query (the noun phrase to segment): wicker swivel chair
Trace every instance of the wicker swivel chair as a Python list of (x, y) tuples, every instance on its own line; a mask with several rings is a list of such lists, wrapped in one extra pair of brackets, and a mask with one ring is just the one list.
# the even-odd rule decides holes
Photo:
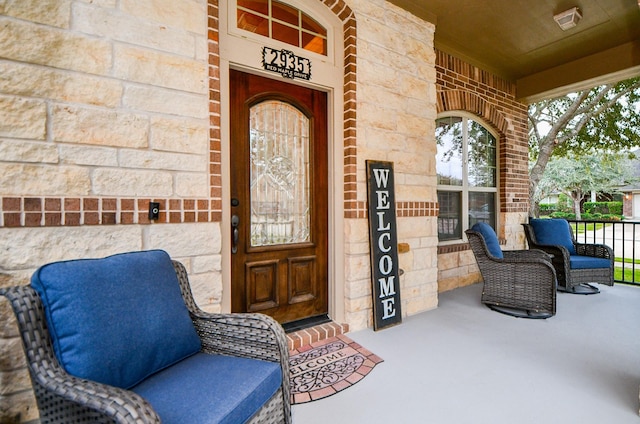
[(478, 223), (465, 232), (475, 257), (484, 282), (481, 302), (496, 311), (522, 318), (548, 318), (556, 314), (556, 278), (554, 269), (547, 254), (542, 251), (532, 250), (524, 250), (502, 251), (499, 246), (497, 236), (491, 227), (485, 223)]
[(568, 222), (563, 219), (537, 219), (531, 218), (528, 223), (523, 224), (527, 240), (530, 248), (544, 251), (553, 256), (552, 261), (557, 274), (559, 291), (577, 294), (598, 294), (600, 289), (588, 283), (598, 283), (613, 286), (614, 256), (612, 249), (608, 245), (598, 244), (589, 244), (577, 243), (574, 237), (572, 229)]
[[(283, 328), (270, 317), (258, 314), (209, 314), (199, 309), (194, 302), (184, 266), (160, 250), (128, 253), (95, 260), (86, 260), (93, 268), (80, 263), (80, 277), (92, 277), (84, 282), (70, 281), (65, 269), (73, 269), (78, 261), (64, 262), (43, 278), (44, 266), (34, 274), (31, 285), (1, 289), (0, 293), (8, 298), (15, 312), (42, 423), (90, 422), (95, 423), (210, 423), (214, 422), (291, 423), (288, 351)], [(168, 351), (179, 350), (194, 341), (181, 341), (175, 329), (192, 329), (197, 352), (189, 352), (186, 358), (152, 371), (139, 382), (136, 377), (123, 388), (72, 374), (67, 368), (78, 369), (79, 357), (86, 354), (101, 355), (103, 350), (109, 351), (94, 371), (106, 380), (118, 379), (130, 371), (127, 367), (140, 356), (143, 368), (156, 361)], [(152, 330), (167, 334), (167, 343), (147, 356), (139, 352), (152, 347), (130, 336), (130, 327), (124, 336), (127, 340), (120, 348), (135, 347), (125, 355), (125, 362), (112, 367), (121, 354), (101, 338), (74, 353), (68, 338), (75, 337), (93, 324), (84, 324), (103, 314), (112, 314), (113, 320), (93, 329), (95, 333), (114, 334), (132, 320), (152, 325), (144, 328), (143, 338)], [(101, 303), (93, 303), (91, 307), (102, 310), (82, 316), (83, 302), (72, 293), (79, 287), (95, 287), (90, 296), (95, 301), (105, 289), (96, 280), (115, 280), (128, 286), (136, 286), (132, 277), (144, 279), (146, 274), (151, 274), (143, 291), (147, 299), (118, 299), (118, 287), (112, 285), (102, 297)], [(164, 296), (165, 291), (179, 300), (178, 315), (171, 316), (173, 306), (157, 308), (155, 300)], [(72, 299), (71, 321), (65, 323), (59, 314), (64, 311), (66, 294)], [(137, 258), (129, 271), (120, 267), (122, 261), (130, 261), (127, 255)], [(137, 305), (131, 316), (124, 316), (122, 304)], [(56, 280), (47, 288), (33, 280), (45, 279)], [(74, 335), (61, 328), (70, 322), (74, 324)], [(138, 317), (135, 313), (146, 309), (150, 314)], [(185, 327), (181, 321), (183, 316), (188, 322)], [(156, 284), (166, 278), (167, 284)], [(160, 270), (156, 260), (160, 256)]]

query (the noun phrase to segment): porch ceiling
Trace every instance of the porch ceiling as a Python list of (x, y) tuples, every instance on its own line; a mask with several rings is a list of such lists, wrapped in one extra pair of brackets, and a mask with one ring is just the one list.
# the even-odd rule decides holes
[[(517, 96), (521, 101), (530, 102), (556, 96), (598, 84), (640, 75), (640, 0), (406, 0), (388, 0), (392, 3), (423, 19), (436, 24), (435, 47), (517, 83)], [(575, 6), (580, 7), (583, 17), (576, 27), (562, 32), (552, 16)]]

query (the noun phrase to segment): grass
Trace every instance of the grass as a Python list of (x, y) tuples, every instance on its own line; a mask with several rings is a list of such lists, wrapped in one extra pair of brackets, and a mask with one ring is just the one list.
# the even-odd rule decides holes
[[(615, 257), (614, 280), (620, 281), (631, 282), (640, 282), (640, 259), (626, 258), (619, 257)], [(619, 263), (635, 265), (635, 273), (631, 266), (624, 266), (624, 270), (621, 266), (616, 265)]]
[(615, 266), (614, 269), (614, 280), (618, 281), (631, 282), (640, 282), (640, 267), (635, 269), (635, 273), (631, 268), (622, 268)]
[(576, 227), (574, 223), (570, 224), (575, 227), (574, 228), (578, 234), (580, 234), (593, 231), (598, 230), (604, 227), (609, 224), (599, 223), (587, 223), (585, 224), (581, 223), (577, 226)]

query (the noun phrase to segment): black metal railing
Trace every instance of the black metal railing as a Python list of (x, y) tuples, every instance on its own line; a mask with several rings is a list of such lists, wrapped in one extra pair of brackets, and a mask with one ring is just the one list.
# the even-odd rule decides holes
[(616, 282), (631, 284), (640, 285), (640, 222), (636, 221), (630, 221), (568, 220), (573, 229), (576, 240), (581, 243), (596, 243), (605, 244), (609, 246), (613, 249), (615, 258), (615, 267), (614, 278)]

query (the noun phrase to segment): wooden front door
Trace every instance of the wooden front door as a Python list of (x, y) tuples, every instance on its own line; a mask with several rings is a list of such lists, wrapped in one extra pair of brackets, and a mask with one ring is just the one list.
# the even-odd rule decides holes
[(260, 312), (270, 315), (283, 324), (328, 313), (328, 306), (328, 252), (327, 95), (323, 92), (232, 70), (230, 74), (231, 112), (231, 164), (232, 312)]

